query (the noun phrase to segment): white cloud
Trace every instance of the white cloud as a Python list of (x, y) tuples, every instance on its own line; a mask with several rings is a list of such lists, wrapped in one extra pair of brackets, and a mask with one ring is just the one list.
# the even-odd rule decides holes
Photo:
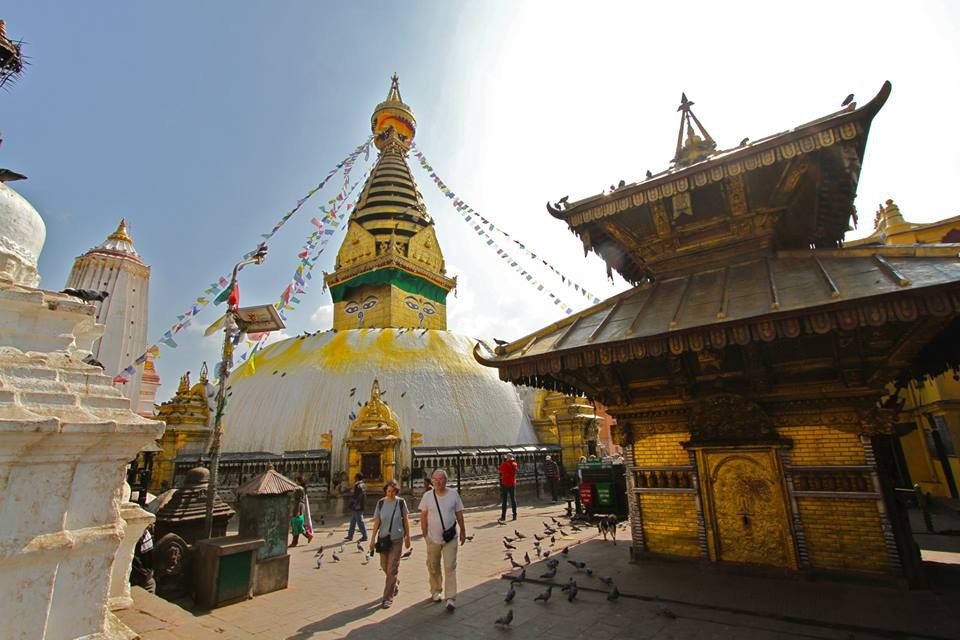
[(332, 327), (333, 317), (333, 312), (334, 308), (332, 303), (327, 303), (319, 306), (311, 315), (309, 319), (308, 328), (315, 330), (325, 330)]

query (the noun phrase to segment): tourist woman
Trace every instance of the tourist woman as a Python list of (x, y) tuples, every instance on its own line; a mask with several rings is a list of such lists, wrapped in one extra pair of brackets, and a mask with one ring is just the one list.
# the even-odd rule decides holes
[(407, 504), (399, 495), (399, 487), (396, 480), (390, 479), (384, 485), (386, 496), (378, 501), (374, 513), (373, 529), (371, 537), (370, 555), (376, 550), (380, 551), (380, 565), (386, 575), (382, 603), (382, 608), (389, 608), (395, 595), (399, 592), (398, 570), (403, 547), (412, 548)]

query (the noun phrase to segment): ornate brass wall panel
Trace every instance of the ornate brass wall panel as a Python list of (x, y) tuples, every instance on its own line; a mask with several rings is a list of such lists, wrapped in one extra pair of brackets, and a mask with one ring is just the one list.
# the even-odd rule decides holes
[(761, 564), (796, 569), (798, 565), (786, 503), (781, 471), (775, 447), (752, 450), (738, 449), (698, 450), (698, 465), (704, 470), (703, 483), (706, 523), (712, 560), (749, 564)]

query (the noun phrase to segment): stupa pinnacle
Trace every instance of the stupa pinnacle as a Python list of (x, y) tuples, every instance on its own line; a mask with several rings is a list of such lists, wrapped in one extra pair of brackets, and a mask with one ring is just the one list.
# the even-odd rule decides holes
[(334, 329), (397, 327), (446, 329), (446, 297), (457, 281), (446, 276), (444, 258), (437, 239), (434, 226), (407, 163), (407, 154), (416, 132), (416, 123), (412, 110), (401, 100), (398, 79), (394, 74), (386, 100), (377, 105), (371, 118), (371, 127), (379, 156), (351, 217), (345, 239), (338, 253), (334, 273), (324, 275), (334, 301)]

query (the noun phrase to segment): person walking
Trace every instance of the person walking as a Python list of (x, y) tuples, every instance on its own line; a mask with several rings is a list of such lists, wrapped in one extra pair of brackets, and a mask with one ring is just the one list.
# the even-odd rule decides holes
[(463, 503), (458, 492), (451, 488), (447, 488), (448, 477), (446, 471), (438, 468), (432, 474), (433, 490), (424, 494), (419, 505), (421, 529), (427, 550), (427, 566), (431, 601), (440, 602), (445, 598), (445, 609), (450, 612), (454, 611), (457, 592), (457, 578), (456, 574), (458, 546), (466, 542), (466, 534), (463, 516)]
[(551, 456), (547, 455), (544, 461), (544, 472), (552, 497), (552, 502), (557, 502), (558, 498), (560, 475), (560, 469), (558, 463), (553, 460)]
[(403, 499), (399, 497), (399, 486), (396, 480), (390, 479), (384, 485), (386, 496), (378, 501), (375, 508), (370, 548), (370, 556), (377, 550), (380, 554), (380, 566), (386, 575), (382, 603), (384, 610), (392, 605), (393, 599), (399, 591), (399, 579), (398, 574), (401, 555), (403, 547), (412, 548), (407, 505)]
[(512, 453), (508, 453), (498, 469), (500, 476), (501, 516), (498, 522), (504, 522), (506, 518), (507, 502), (509, 496), (512, 511), (512, 520), (517, 520), (516, 485), (516, 480), (518, 469), (518, 463), (515, 461)]
[(355, 529), (358, 527), (361, 535), (359, 542), (363, 542), (368, 540), (366, 528), (363, 520), (363, 516), (365, 505), (366, 490), (362, 473), (355, 474), (355, 482), (353, 486), (353, 493), (349, 505), (352, 513), (347, 535), (344, 541), (351, 541), (353, 537)]
[(291, 523), (292, 541), (289, 547), (296, 547), (298, 544), (300, 535), (305, 535), (309, 544), (313, 537), (312, 532), (306, 529), (304, 515), (298, 502), (291, 519)]

